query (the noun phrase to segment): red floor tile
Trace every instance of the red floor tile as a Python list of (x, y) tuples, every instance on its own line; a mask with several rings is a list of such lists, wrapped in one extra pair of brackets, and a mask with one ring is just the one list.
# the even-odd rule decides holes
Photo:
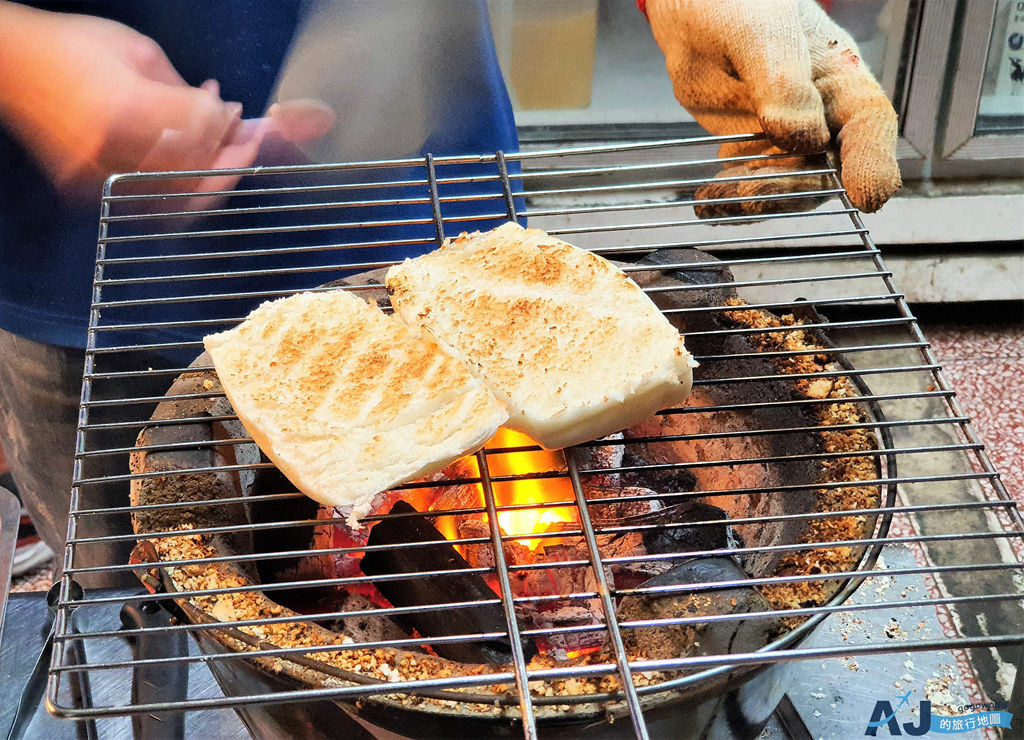
[(972, 425), (984, 444), (1010, 495), (1024, 504), (1024, 404), (1020, 387), (1021, 380), (1024, 376), (1024, 324), (1009, 325), (971, 326), (939, 325), (923, 327), (926, 336), (931, 342), (935, 353), (965, 412), (972, 420)]

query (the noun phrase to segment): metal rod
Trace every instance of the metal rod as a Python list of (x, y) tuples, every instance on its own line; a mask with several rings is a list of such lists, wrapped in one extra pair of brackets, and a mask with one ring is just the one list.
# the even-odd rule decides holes
[[(275, 195), (288, 195), (382, 188), (387, 187), (413, 187), (425, 184), (425, 180), (413, 180), (407, 179), (378, 182), (341, 183), (282, 187), (255, 188), (207, 191), (204, 195), (225, 197)], [(636, 183), (586, 188), (564, 188), (547, 191), (530, 191), (533, 196), (571, 193), (583, 191), (597, 191), (609, 189), (658, 188), (679, 187), (683, 182), (674, 181)], [(679, 166), (690, 166), (706, 164), (725, 164), (755, 161), (766, 161), (789, 158), (788, 153), (740, 155), (711, 159), (686, 160), (675, 163)], [(175, 193), (145, 193), (113, 195), (105, 200), (110, 203), (189, 198), (195, 198), (194, 192)], [(170, 215), (208, 215), (219, 212), (212, 209), (208, 211), (175, 211)], [(442, 202), (449, 201), (474, 200), (474, 195), (464, 194), (442, 198)], [(110, 216), (107, 221), (122, 221), (124, 217)], [(230, 213), (245, 209), (222, 209)], [(766, 196), (750, 196), (751, 200)], [(168, 214), (158, 213), (151, 215), (163, 216)], [(441, 178), (439, 182), (447, 182), (446, 178)]]
[[(971, 443), (895, 448), (888, 450), (860, 450), (808, 453), (797, 454), (709, 460), (699, 460), (687, 462), (621, 466), (616, 469), (621, 472), (632, 472), (662, 470), (682, 470), (722, 466), (730, 467), (742, 464), (759, 464), (800, 460), (811, 460), (815, 461), (844, 458), (875, 457), (888, 455), (913, 454), (978, 449), (983, 443)], [(267, 469), (275, 468), (274, 463), (253, 463), (222, 465), (214, 467), (184, 468), (169, 470), (122, 474), (80, 479), (74, 482), (80, 486), (113, 482), (209, 473)], [(522, 475), (499, 476), (494, 479), (500, 482), (518, 480), (537, 480), (547, 478), (565, 477), (566, 473), (559, 471), (547, 471)]]
[[(761, 517), (742, 517), (729, 519), (730, 526), (789, 521), (804, 522), (825, 519), (839, 519), (855, 517), (874, 517), (881, 514), (905, 514), (936, 513), (976, 509), (991, 509), (1014, 506), (1013, 502), (989, 501), (976, 501), (948, 504), (929, 504), (773, 515)], [(396, 544), (385, 547), (363, 545), (239, 554), (179, 560), (160, 560), (159, 567), (166, 568), (201, 564), (255, 562), (312, 556), (355, 554), (383, 549), (400, 550), (439, 544), (464, 545), (483, 544), (489, 541), (485, 538), (460, 538), (424, 542)], [(659, 525), (636, 523), (628, 526), (605, 524), (594, 527), (596, 534), (620, 534), (667, 529), (690, 529), (703, 526), (721, 526), (721, 520), (705, 520)], [(71, 574), (145, 570), (154, 567), (153, 563), (124, 563), (68, 569)], [(566, 529), (555, 532), (530, 533), (530, 539), (558, 539), (583, 535), (581, 530)], [(432, 512), (438, 516), (490, 514), (487, 508)], [(558, 508), (574, 506), (575, 502), (546, 502), (529, 508)], [(501, 542), (512, 542), (524, 538), (522, 533), (501, 535)], [(656, 496), (623, 496), (615, 501), (637, 501), (652, 498)], [(496, 506), (496, 512), (520, 510), (525, 506)], [(824, 546), (829, 543), (802, 543), (784, 547)], [(589, 501), (592, 506), (612, 503), (606, 500), (598, 499)]]
[[(693, 355), (699, 361), (710, 361), (773, 357), (792, 357), (808, 355), (846, 355), (863, 352), (908, 349), (916, 349), (924, 345), (918, 342), (896, 342), (864, 345), (852, 345), (793, 350), (756, 352), (714, 355)], [(177, 375), (187, 372), (210, 372), (214, 370), (213, 365), (196, 365), (185, 367), (155, 368), (150, 369), (101, 372), (94, 372), (84, 376), (94, 380), (116, 380), (163, 375)], [(688, 309), (669, 310), (664, 313), (681, 313)], [(808, 301), (808, 306), (820, 306), (824, 304)], [(792, 302), (775, 307), (793, 307)], [(243, 320), (241, 318), (225, 320), (225, 323)], [(763, 308), (771, 306), (749, 306), (746, 308)], [(122, 329), (135, 328), (128, 325), (121, 325)], [(850, 300), (855, 301), (871, 297), (859, 297)], [(736, 310), (732, 306), (721, 310)], [(835, 305), (840, 305), (841, 301), (834, 301)]]
[[(842, 298), (764, 303), (744, 304), (742, 310), (765, 309), (791, 309), (798, 306), (803, 307), (824, 308), (843, 306), (860, 306), (871, 303), (894, 301), (893, 295), (860, 295)], [(233, 316), (221, 318), (192, 320), (113, 324), (95, 328), (97, 332), (136, 331), (154, 329), (231, 325), (244, 321), (245, 316)], [(669, 315), (700, 313), (719, 313), (739, 310), (734, 306), (693, 306), (691, 307), (669, 308), (662, 309), (662, 314)], [(151, 370), (98, 373), (90, 377), (110, 379), (157, 373), (173, 373), (173, 369), (160, 368)], [(851, 347), (819, 350), (803, 350), (797, 351), (806, 354), (826, 352), (851, 352)], [(198, 368), (179, 368), (176, 372), (195, 371), (199, 369), (212, 369), (212, 367)], [(385, 287), (368, 285), (359, 287), (370, 288)], [(879, 344), (872, 348), (883, 348), (887, 345)], [(738, 354), (729, 357), (754, 356)], [(913, 343), (905, 346), (919, 346)], [(760, 357), (769, 353), (759, 353)]]
[[(226, 270), (197, 273), (184, 273), (122, 278), (104, 278), (99, 284), (110, 286), (115, 285), (155, 284), (184, 281), (196, 281), (216, 279), (242, 279), (278, 275), (301, 274), (314, 274), (318, 272), (348, 271), (365, 267), (347, 262), (342, 262), (335, 264), (294, 267), (279, 267), (244, 270)], [(777, 257), (765, 257), (718, 261), (715, 266), (731, 266), (749, 264), (771, 264), (782, 262), (828, 261), (862, 256), (861, 252), (842, 251), (838, 252)], [(659, 271), (708, 267), (707, 263), (695, 262), (681, 262), (673, 264), (661, 264), (655, 267)], [(627, 265), (622, 268), (625, 273), (652, 271), (651, 265)], [(378, 263), (366, 263), (370, 266), (387, 266), (393, 261)], [(263, 250), (260, 255), (274, 255), (276, 250)], [(743, 285), (731, 281), (730, 285)], [(878, 276), (873, 271), (869, 276)]]
[[(881, 478), (876, 479), (825, 483), (790, 484), (772, 487), (772, 491), (782, 493), (817, 489), (826, 490), (850, 487), (924, 483), (950, 481), (985, 480), (994, 476), (989, 472)], [(666, 500), (691, 499), (729, 495), (738, 496), (764, 494), (768, 488), (746, 488), (688, 492), (660, 492), (659, 497)], [(202, 534), (207, 533), (213, 534), (231, 531), (246, 531), (273, 526), (287, 526), (312, 525), (314, 520), (296, 520), (262, 525), (235, 525), (231, 527), (220, 527), (188, 531)], [(136, 537), (128, 535), (116, 535), (103, 538), (92, 538), (75, 542), (128, 540)], [(152, 538), (181, 535), (180, 531), (146, 532), (146, 538)], [(482, 509), (446, 510), (445, 515), (468, 513), (482, 513)], [(74, 517), (88, 515), (91, 510), (71, 510), (70, 515)], [(217, 500), (189, 502), (191, 506), (216, 504)], [(524, 508), (524, 506), (508, 505), (501, 510), (514, 510)], [(573, 502), (551, 502), (551, 506), (568, 506)], [(278, 496), (298, 498), (303, 494), (278, 494)], [(384, 519), (380, 515), (367, 517), (364, 521)], [(341, 518), (331, 520), (315, 520), (319, 523), (328, 524)], [(1014, 503), (1007, 500), (999, 500), (999, 503)], [(583, 471), (581, 475), (592, 471)], [(628, 498), (624, 496), (619, 498), (624, 500)]]
[[(872, 375), (928, 371), (942, 367), (938, 365), (910, 365), (912, 366), (879, 367), (856, 369), (829, 370), (801, 373), (788, 373), (751, 376), (741, 376), (693, 380), (693, 386), (720, 385), (749, 382), (761, 382), (769, 380), (782, 381), (791, 381), (845, 377), (857, 377)], [(195, 400), (225, 398), (226, 394), (222, 391), (167, 394), (156, 396), (136, 396), (86, 401), (89, 407), (122, 407), (135, 404), (150, 404), (169, 401)], [(842, 401), (856, 401), (856, 397), (851, 397)], [(808, 354), (820, 354), (820, 352), (808, 352)]]
[[(829, 404), (834, 403), (835, 399), (811, 399), (724, 404), (702, 407), (686, 407), (662, 410), (658, 415), (701, 413), (713, 413), (721, 411), (734, 411), (812, 405)], [(172, 425), (177, 426), (198, 423), (206, 424), (217, 422), (237, 420), (237, 414), (212, 416), (184, 417), (177, 419), (155, 419), (119, 422), (91, 423), (83, 427), (87, 430), (137, 428)], [(877, 394), (856, 396), (856, 402), (875, 401), (898, 401), (925, 398), (942, 398), (954, 392), (950, 390), (937, 390), (895, 394)]]
[(482, 480), (485, 502), (488, 513), (488, 524), (494, 556), (495, 567), (501, 592), (501, 603), (505, 615), (512, 654), (516, 688), (523, 717), (523, 727), (525, 738), (537, 738), (536, 723), (530, 693), (526, 662), (515, 612), (515, 599), (509, 577), (509, 569), (505, 559), (502, 544), (503, 540), (498, 522), (494, 493), (485, 456), (478, 451), (477, 458)]
[(649, 735), (633, 680), (630, 659), (624, 644), (617, 620), (615, 602), (613, 597), (614, 587), (608, 583), (599, 547), (589, 513), (575, 457), (575, 452), (571, 449), (562, 451), (575, 496), (578, 516), (587, 546), (590, 561), (587, 565), (593, 569), (598, 591), (605, 617), (605, 625), (615, 656), (617, 669), (630, 713), (634, 732), (638, 738), (647, 739)]
[[(647, 587), (654, 590), (620, 589), (615, 592), (621, 595), (632, 593), (659, 592), (667, 588), (689, 590), (775, 585), (823, 581), (845, 580), (859, 576), (878, 575), (880, 571), (855, 569), (840, 572), (738, 579), (691, 586)], [(330, 586), (374, 582), (371, 577), (338, 577), (310, 580), (216, 588), (209, 588), (175, 592), (174, 598), (189, 598), (279, 590), (300, 587)], [(920, 574), (937, 575), (989, 571), (1024, 570), (1024, 564), (998, 562), (888, 569), (884, 572), (891, 576)], [(154, 598), (149, 594), (126, 596), (96, 597), (87, 599), (60, 601), (61, 609), (74, 609), (124, 603), (138, 603)], [(418, 577), (429, 577), (462, 573), (487, 573), (489, 569), (482, 568), (419, 572)], [(905, 537), (891, 541), (899, 543), (938, 540), (954, 541), (951, 536), (935, 535), (924, 537)], [(549, 567), (567, 568), (574, 567), (588, 567), (592, 564), (587, 559), (546, 564)], [(409, 580), (409, 574), (397, 574), (392, 576), (377, 576), (376, 580)], [(540, 565), (511, 566), (510, 572), (536, 570)], [(819, 550), (826, 545), (813, 546), (805, 544), (801, 547), (793, 546), (792, 550)], [(990, 537), (1022, 535), (1018, 533), (974, 533)], [(627, 558), (607, 558), (606, 563), (630, 562)], [(880, 540), (857, 540), (856, 544), (873, 544)], [(846, 541), (837, 541), (830, 546), (846, 546)], [(680, 558), (678, 553), (660, 559)]]
[[(586, 206), (557, 209), (528, 209), (521, 214), (527, 217), (543, 217), (555, 215), (583, 215), (608, 212), (623, 213), (636, 210), (652, 210), (700, 205), (729, 204), (755, 201), (756, 202), (813, 198), (820, 198), (839, 194), (840, 189), (823, 189), (799, 190), (784, 193), (711, 198), (682, 199), (671, 201), (631, 203), (596, 206)], [(687, 185), (689, 181), (679, 181), (679, 185)], [(536, 193), (531, 193), (531, 197), (536, 197)]]
[[(308, 246), (277, 246), (260, 249), (228, 250), (224, 251), (202, 251), (198, 250), (181, 253), (105, 258), (103, 263), (107, 265), (123, 264), (132, 267), (138, 264), (163, 263), (167, 262), (178, 263), (189, 260), (234, 259), (265, 256), (278, 256), (329, 251), (336, 251), (389, 246), (416, 246), (430, 243), (434, 240), (427, 238), (406, 238), (393, 240), (333, 243)], [(390, 265), (391, 261), (382, 262), (354, 262), (349, 265), (351, 270), (369, 270)]]
[[(704, 439), (719, 439), (770, 436), (803, 432), (818, 433), (844, 430), (886, 428), (954, 423), (969, 421), (967, 417), (947, 418), (924, 418), (877, 422), (872, 421), (852, 423), (757, 429), (737, 431), (705, 432), (683, 435), (663, 435), (656, 437), (631, 437), (627, 440), (602, 440), (582, 446), (624, 446), (656, 442), (665, 442)], [(84, 458), (143, 452), (204, 449), (252, 444), (254, 440), (249, 436), (236, 438), (156, 444), (144, 444), (131, 447), (116, 447), (86, 451), (80, 455)], [(517, 447), (484, 448), (484, 453), (490, 455), (542, 450), (537, 444)], [(125, 511), (136, 511), (143, 509), (145, 505), (134, 507), (124, 507)], [(443, 480), (432, 484), (443, 487)], [(104, 509), (105, 513), (112, 513), (113, 509)]]
[[(277, 246), (260, 249), (217, 251), (197, 251), (150, 256), (106, 257), (103, 264), (122, 264), (130, 266), (149, 263), (180, 262), (187, 260), (232, 259), (247, 257), (309, 253), (343, 250), (351, 250), (356, 248), (390, 246), (412, 246), (433, 243), (433, 239), (410, 238), (384, 241), (332, 243), (308, 246)], [(706, 246), (725, 246), (791, 240), (820, 239), (832, 236), (860, 236), (861, 229), (837, 230), (774, 235), (763, 235), (725, 239), (646, 244), (617, 247), (597, 247), (592, 249), (596, 254), (613, 251), (620, 254), (641, 251), (656, 251), (660, 249)], [(391, 265), (393, 261), (357, 262), (349, 264), (351, 270), (370, 270)], [(864, 254), (862, 248), (853, 253), (858, 256)]]
[[(366, 695), (407, 693), (417, 688), (482, 686), (511, 682), (514, 678), (509, 672), (503, 672), (484, 676), (451, 676), (440, 679), (392, 682), (354, 686), (295, 690), (211, 699), (190, 699), (188, 705), (191, 710), (209, 709), (327, 699), (359, 698)], [(726, 656), (691, 656), (670, 661), (635, 661), (634, 668), (638, 671), (664, 671), (692, 667), (707, 667), (719, 665), (749, 665), (892, 652), (893, 648), (883, 644), (815, 648), (783, 649), (770, 652), (736, 653)], [(181, 711), (181, 703), (156, 703), (128, 706), (78, 708), (61, 706), (51, 684), (48, 699), (54, 715), (70, 719), (156, 712)], [(1024, 633), (1002, 636), (987, 636), (900, 642), (899, 650), (905, 652), (933, 651), (961, 647), (989, 647), (1012, 646), (1024, 641)], [(555, 668), (531, 671), (530, 680), (557, 680), (563, 678), (604, 675), (615, 671), (614, 667), (606, 664), (596, 664), (573, 669)], [(660, 687), (646, 687), (645, 694), (657, 692)], [(460, 694), (454, 693), (453, 698), (458, 699)]]
[[(194, 633), (252, 626), (291, 623), (315, 623), (346, 618), (385, 616), (396, 613), (392, 608), (370, 610), (337, 611), (240, 620), (177, 624), (157, 627), (84, 632), (77, 632), (73, 635), (55, 636), (55, 640), (122, 639), (151, 634)], [(682, 626), (694, 624), (811, 616), (892, 610), (892, 602), (864, 603), (853, 604), (846, 602), (840, 605), (784, 608), (776, 610), (715, 614), (657, 620), (657, 624)], [(963, 596), (941, 596), (937, 598), (906, 599), (899, 602), (900, 608), (930, 607), (936, 604), (953, 605), (1020, 600), (1020, 593), (1004, 593)], [(523, 630), (522, 636), (543, 636), (547, 634), (570, 634), (603, 630), (603, 624)], [(619, 622), (621, 627), (630, 628), (649, 625), (645, 622), (628, 620)], [(595, 598), (597, 593), (568, 594), (566, 600)], [(528, 598), (516, 598), (517, 603), (527, 602)], [(887, 571), (873, 571), (880, 576), (885, 576)]]
[[(420, 218), (404, 218), (367, 221), (342, 221), (296, 225), (283, 225), (263, 227), (244, 227), (111, 236), (107, 238), (108, 243), (139, 242), (236, 236), (250, 236), (306, 232), (422, 225), (431, 221)], [(821, 217), (850, 212), (849, 208), (839, 210), (813, 210), (780, 214), (770, 214), (713, 217), (705, 219), (691, 219), (680, 221), (607, 225), (601, 228), (580, 227), (565, 229), (552, 229), (549, 233), (556, 235), (583, 233), (597, 230), (608, 231), (660, 228), (704, 224), (749, 223), (782, 218)], [(791, 177), (807, 174), (818, 174), (813, 172), (773, 175), (693, 179), (693, 184), (734, 180), (741, 181), (757, 179)], [(459, 216), (458, 221), (490, 220), (501, 218), (500, 214), (476, 214)], [(557, 215), (569, 210), (545, 212), (545, 215)], [(522, 215), (529, 218), (532, 214), (527, 210)]]

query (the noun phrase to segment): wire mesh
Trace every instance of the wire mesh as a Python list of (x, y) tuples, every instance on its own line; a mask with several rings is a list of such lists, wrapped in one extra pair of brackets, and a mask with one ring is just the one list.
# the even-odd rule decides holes
[[(353, 708), (374, 699), (397, 713), (444, 714), (443, 702), (456, 703), (461, 713), (515, 722), (529, 738), (550, 722), (617, 715), (637, 737), (647, 737), (660, 705), (707, 700), (775, 665), (814, 658), (957, 648), (984, 664), (1023, 644), (1021, 518), (861, 220), (824, 156), (797, 174), (821, 183), (796, 192), (774, 192), (792, 174), (744, 175), (753, 193), (711, 201), (734, 215), (696, 218), (694, 191), (709, 183), (720, 162), (703, 152), (723, 139), (707, 138), (464, 157), (426, 157), (383, 162), (249, 169), (217, 173), (241, 182), (196, 196), (185, 185), (209, 172), (124, 175), (109, 181), (103, 198), (68, 539), (48, 695), (55, 712), (74, 719), (330, 699)], [(477, 524), (433, 541), (381, 546), (342, 538), (345, 514), (314, 509), (260, 456), (213, 384), (168, 391), (182, 372), (202, 378), (213, 369), (201, 356), (203, 335), (232, 326), (261, 302), (302, 290), (348, 290), (378, 296), (379, 274), (361, 283), (354, 277), (432, 249), (446, 236), (493, 226), (516, 219), (620, 262), (671, 320), (685, 326), (688, 345), (717, 348), (699, 353), (693, 393), (706, 401), (660, 413), (677, 427), (582, 445), (525, 474), (501, 462), (540, 450), (528, 442), (492, 442), (446, 482), (399, 486), (413, 501), (425, 487), (469, 487), (481, 496), (438, 504), (430, 513)], [(69, 685), (80, 675), (117, 675), (126, 687), (140, 668), (174, 668), (198, 662), (264, 677), (261, 689), (225, 689), (226, 696), (184, 695), (170, 703), (127, 693), (123, 702), (84, 705), (69, 698)], [(851, 644), (837, 637), (807, 648), (802, 641), (827, 615), (871, 613), (876, 620), (910, 604), (956, 615), (942, 638)], [(454, 594), (434, 605), (387, 606), (375, 595), (340, 606), (341, 593), (367, 594), (386, 581), (441, 578), (454, 574), (477, 576), (492, 589), (483, 598)], [(344, 640), (337, 624), (497, 609), (499, 626), (431, 637), (414, 631)], [(895, 547), (912, 552), (914, 565), (884, 572), (923, 578), (930, 596), (901, 602), (853, 603), (846, 600)], [(356, 558), (377, 551), (426, 553), (441, 541), (478, 555), (464, 566), (372, 577), (350, 567)], [(82, 628), (81, 614), (112, 604), (143, 604), (156, 598), (174, 612), (177, 623), (115, 630)], [(181, 634), (198, 639), (206, 654), (89, 661), (104, 642)], [(475, 646), (497, 640), (508, 647), (507, 659), (480, 670), (400, 673), (398, 663), (453, 664), (434, 658), (452, 646)], [(728, 512), (728, 540), (629, 552), (608, 544), (669, 533), (699, 534), (723, 525), (702, 503)], [(129, 485), (170, 486), (211, 474), (232, 476), (234, 491), (130, 501)], [(68, 598), (70, 580), (108, 584), (139, 576), (157, 595), (87, 590), (83, 599)], [(727, 564), (706, 580), (645, 581), (639, 576), (711, 561)], [(546, 530), (511, 531), (503, 515), (539, 510), (565, 514)], [(692, 638), (669, 655), (644, 653), (638, 634), (669, 635), (670, 642), (688, 629)], [(182, 540), (181, 522), (197, 511), (215, 512), (187, 532), (207, 547), (198, 554), (161, 546)], [(619, 480), (614, 504), (642, 512), (609, 518), (593, 480)], [(527, 480), (557, 491), (540, 502), (517, 501), (499, 493)], [(714, 643), (745, 625), (759, 625), (765, 640), (724, 649)], [(255, 615), (229, 606), (247, 594), (291, 605)], [(272, 628), (298, 626), (328, 639), (282, 645)], [(690, 615), (641, 614), (622, 608), (627, 602), (690, 607)], [(768, 605), (763, 594), (816, 587), (818, 597)], [(873, 447), (829, 449), (825, 436), (866, 434)], [(177, 460), (161, 469), (132, 469), (128, 457), (142, 453)], [(537, 621), (552, 606), (575, 608), (574, 624)], [(666, 442), (701, 453), (667, 460), (649, 452)], [(224, 566), (239, 580), (174, 578)], [(698, 274), (693, 282), (643, 282), (653, 272)], [(562, 552), (561, 561), (531, 561), (521, 551), (529, 547)], [(872, 474), (823, 479), (821, 470), (845, 470), (856, 462)], [(846, 420), (821, 415), (846, 401), (862, 412)], [(858, 523), (860, 530), (831, 538), (820, 534), (836, 523)], [(381, 508), (365, 521), (368, 527), (407, 516)], [(813, 555), (821, 563), (802, 572), (780, 566)], [(661, 511), (704, 511), (680, 522), (658, 519)], [(300, 559), (331, 562), (325, 571), (296, 570)], [(144, 538), (159, 566), (129, 551)], [(559, 584), (546, 592), (522, 585), (540, 576)], [(153, 409), (170, 400), (181, 413), (156, 419)], [(358, 658), (376, 651), (393, 656), (358, 667)], [(742, 326), (739, 311), (776, 322)], [(873, 490), (870, 508), (845, 495)], [(842, 566), (827, 566), (826, 552), (848, 554)], [(284, 687), (266, 677), (277, 672), (293, 679)], [(215, 429), (205, 437), (179, 433), (190, 428)], [(697, 595), (713, 604), (692, 616)], [(702, 650), (692, 646), (695, 631), (710, 641)], [(253, 480), (270, 480), (255, 496)], [(768, 204), (786, 212), (756, 213)]]

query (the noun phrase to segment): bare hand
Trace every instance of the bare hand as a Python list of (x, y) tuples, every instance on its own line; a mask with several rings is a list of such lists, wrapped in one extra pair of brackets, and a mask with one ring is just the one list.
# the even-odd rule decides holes
[[(221, 100), (218, 82), (211, 80), (196, 88), (185, 83), (155, 41), (121, 24), (91, 16), (46, 12), (0, 2), (0, 118), (44, 167), (61, 190), (70, 195), (95, 197), (103, 180), (112, 173), (247, 166), (254, 161), (264, 134), (275, 127), (283, 138), (294, 141), (308, 135), (320, 135), (333, 124), (333, 112), (314, 109), (312, 116), (281, 116), (252, 125), (241, 125), (242, 104)], [(182, 181), (198, 191), (226, 185), (222, 178), (216, 184), (195, 179)], [(298, 118), (300, 122), (297, 134), (285, 130)]]

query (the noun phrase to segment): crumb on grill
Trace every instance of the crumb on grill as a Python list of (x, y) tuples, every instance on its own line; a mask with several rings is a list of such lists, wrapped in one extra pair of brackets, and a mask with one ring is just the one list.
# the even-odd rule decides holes
[[(871, 421), (862, 404), (853, 400), (859, 395), (849, 377), (839, 377), (800, 379), (794, 382), (796, 394), (807, 398), (836, 399), (835, 403), (809, 405), (807, 412), (818, 426), (864, 424)], [(853, 569), (861, 556), (860, 548), (836, 546), (832, 548), (795, 551), (782, 558), (774, 575), (782, 576), (838, 573)], [(761, 591), (774, 609), (792, 609), (822, 604), (837, 590), (840, 581), (825, 580), (777, 584), (761, 587)], [(836, 518), (811, 520), (802, 538), (805, 543), (839, 542), (860, 539), (868, 536), (872, 519), (865, 516), (845, 516)], [(865, 485), (816, 489), (814, 496), (817, 512), (869, 509), (877, 507), (880, 495), (879, 486)], [(875, 457), (844, 456), (822, 460), (822, 483), (874, 480), (879, 476)], [(747, 338), (759, 350), (767, 352), (824, 349), (810, 330), (796, 328), (791, 331), (776, 331), (749, 334)], [(817, 434), (822, 451), (829, 453), (846, 453), (878, 449), (877, 440), (869, 428), (824, 431)], [(725, 313), (726, 320), (743, 327), (777, 329), (786, 326), (799, 327), (802, 322), (790, 314), (777, 317), (762, 310), (744, 309)], [(835, 368), (828, 355), (810, 353), (772, 359), (772, 364), (780, 374), (812, 374)], [(803, 617), (785, 619), (791, 629), (802, 622)], [(742, 299), (727, 300), (728, 305), (743, 306)]]

